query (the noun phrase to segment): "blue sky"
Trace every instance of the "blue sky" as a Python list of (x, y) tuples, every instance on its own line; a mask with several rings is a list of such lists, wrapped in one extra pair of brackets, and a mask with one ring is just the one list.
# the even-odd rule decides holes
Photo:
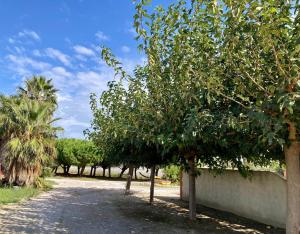
[[(58, 96), (59, 108), (56, 114), (61, 119), (58, 124), (65, 129), (62, 137), (83, 137), (82, 131), (89, 127), (91, 118), (89, 103), (89, 95), (92, 91), (99, 95), (106, 87), (106, 83), (113, 78), (113, 72), (101, 60), (99, 46), (103, 45), (112, 48), (113, 52), (123, 63), (125, 68), (130, 71), (137, 64), (141, 64), (144, 59), (143, 55), (138, 53), (136, 48), (137, 43), (134, 39), (135, 34), (132, 25), (135, 5), (129, 0), (47, 0), (42, 1), (36, 0), (19, 1), (15, 0), (2, 0), (0, 4), (0, 94), (13, 94), (17, 86), (21, 85), (23, 80), (34, 75), (42, 75), (53, 79), (54, 84), (59, 90)], [(162, 4), (163, 0), (153, 1), (153, 5)]]

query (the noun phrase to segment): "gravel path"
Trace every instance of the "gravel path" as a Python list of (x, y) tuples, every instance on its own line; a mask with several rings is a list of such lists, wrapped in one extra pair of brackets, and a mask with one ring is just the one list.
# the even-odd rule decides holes
[(28, 201), (21, 204), (15, 205), (4, 206), (0, 208), (0, 233), (106, 233), (164, 233), (266, 233), (282, 233), (282, 230), (272, 229), (268, 229), (263, 225), (252, 222), (227, 213), (217, 212), (211, 209), (200, 207), (202, 212), (198, 216), (198, 220), (194, 223), (190, 223), (187, 218), (186, 202), (178, 202), (179, 191), (179, 187), (156, 187), (155, 193), (156, 197), (153, 207), (147, 204), (149, 185), (143, 182), (133, 182), (132, 187), (133, 194), (129, 196), (124, 196), (125, 181), (91, 180), (84, 180), (64, 178), (62, 179), (53, 179), (56, 184), (54, 189)]

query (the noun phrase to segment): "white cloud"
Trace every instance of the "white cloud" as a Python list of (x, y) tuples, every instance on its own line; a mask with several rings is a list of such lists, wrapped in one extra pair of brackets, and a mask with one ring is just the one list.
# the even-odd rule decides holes
[(33, 75), (33, 74), (46, 76), (47, 77), (53, 79), (55, 86), (59, 89), (66, 89), (66, 91), (68, 86), (69, 88), (69, 80), (72, 76), (72, 73), (68, 71), (63, 67), (57, 66), (52, 66), (51, 64), (33, 59), (29, 57), (23, 56), (18, 56), (11, 54), (7, 56), (7, 58), (10, 62), (8, 65), (9, 69), (15, 73), (22, 77), (23, 80)]
[(9, 38), (8, 41), (8, 42), (12, 44), (16, 41), (12, 38)]
[(41, 40), (40, 39), (40, 37), (35, 31), (29, 30), (24, 30), (18, 33), (19, 38), (20, 37), (29, 37), (37, 41)]
[(37, 57), (41, 57), (42, 55), (40, 51), (36, 49), (32, 51), (32, 54)]
[(81, 55), (88, 56), (95, 56), (95, 52), (91, 49), (80, 45), (76, 45), (72, 48), (76, 51), (75, 52)]
[(63, 63), (65, 66), (69, 66), (71, 65), (70, 58), (69, 56), (56, 49), (51, 48), (47, 48), (45, 51), (46, 55), (47, 56), (53, 59), (56, 59)]
[(125, 53), (128, 53), (132, 50), (127, 46), (122, 46), (121, 49), (121, 51)]
[[(114, 79), (114, 73), (112, 69), (102, 63), (96, 56), (97, 47), (91, 44), (88, 48), (84, 47), (89, 50), (77, 50), (74, 57), (81, 56), (81, 60), (75, 60), (79, 63), (74, 66), (64, 66), (71, 63), (70, 54), (64, 54), (55, 48), (41, 49), (34, 48), (30, 51), (27, 46), (25, 51), (20, 55), (12, 45), (9, 53), (5, 58), (6, 65), (12, 77), (16, 78), (17, 86), (21, 85), (21, 81), (29, 77), (34, 74), (45, 76), (52, 79), (55, 86), (58, 90), (58, 98), (59, 108), (54, 116), (63, 118), (54, 125), (63, 127), (65, 130), (62, 136), (67, 137), (83, 137), (82, 131), (89, 127), (92, 116), (89, 103), (90, 92), (99, 95), (107, 88), (107, 82)], [(137, 60), (123, 57), (118, 59), (123, 63), (125, 69), (130, 72), (136, 64), (142, 63), (142, 60)], [(64, 64), (59, 65), (48, 57), (62, 61), (65, 57)], [(91, 53), (86, 51), (90, 50), (94, 52), (95, 56)]]
[(98, 31), (95, 35), (97, 39), (99, 39), (101, 41), (105, 41), (109, 40), (109, 37), (102, 32), (103, 31)]
[(69, 91), (70, 83), (71, 81), (72, 83), (72, 79), (73, 75), (72, 72), (66, 70), (65, 68), (61, 67), (52, 67), (52, 68), (40, 72), (40, 74), (48, 78), (51, 78), (53, 81), (54, 85), (59, 91), (59, 93), (63, 95), (63, 96), (69, 94), (70, 90)]
[(72, 99), (71, 95), (67, 94), (58, 93), (57, 95), (57, 99), (58, 103), (60, 103), (68, 101), (72, 101)]
[(35, 60), (25, 56), (18, 56), (10, 54), (6, 57), (15, 65), (13, 66), (17, 66), (20, 68), (24, 68), (22, 69), (29, 68), (28, 66), (30, 66), (35, 70), (46, 70), (50, 68), (51, 66), (49, 63), (38, 61)]
[(62, 67), (53, 67), (51, 70), (54, 74), (60, 77), (71, 77), (72, 75), (70, 72), (66, 71), (66, 69)]
[(19, 54), (23, 54), (25, 51), (24, 47), (20, 47), (16, 46), (14, 48), (17, 53)]
[[(76, 54), (75, 57), (76, 58), (81, 61), (86, 62), (87, 61), (87, 57), (84, 56), (79, 54)], [(82, 67), (82, 64), (77, 64), (81, 67)]]
[(90, 124), (86, 122), (80, 121), (71, 116), (71, 117), (60, 120), (60, 123), (66, 128), (70, 127), (71, 126), (81, 126), (86, 127), (86, 128), (90, 126)]
[(78, 71), (77, 76), (79, 79), (80, 80), (88, 82), (91, 80), (96, 81), (96, 80), (100, 80), (102, 78), (100, 74), (93, 71), (89, 71), (85, 72), (79, 72)]
[(107, 81), (114, 78), (112, 73), (102, 73), (104, 72), (98, 73), (94, 71), (85, 71), (83, 72), (78, 72), (76, 75), (77, 78), (73, 85), (75, 85), (78, 87), (82, 87), (81, 90), (82, 93), (88, 93), (102, 91), (106, 88)]
[(144, 57), (142, 57), (136, 60), (131, 59), (127, 58), (121, 58), (119, 59), (123, 65), (124, 70), (129, 74), (131, 74), (131, 76), (134, 70), (137, 65), (141, 65), (141, 66), (145, 64), (146, 60), (146, 58)]

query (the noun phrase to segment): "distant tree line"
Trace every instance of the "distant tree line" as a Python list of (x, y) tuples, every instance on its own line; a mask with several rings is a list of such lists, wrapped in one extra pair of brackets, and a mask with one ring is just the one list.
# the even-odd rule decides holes
[[(107, 175), (106, 172), (108, 169), (108, 177), (111, 177), (111, 167), (120, 167), (120, 174), (117, 176), (121, 178), (125, 172), (130, 167), (126, 164), (120, 164), (120, 161), (116, 161), (115, 158), (107, 158), (103, 153), (99, 147), (95, 145), (92, 141), (79, 139), (66, 138), (64, 139), (56, 139), (56, 146), (57, 154), (56, 158), (52, 161), (52, 165), (53, 171), (56, 175), (59, 167), (61, 167), (64, 175), (69, 175), (71, 166), (77, 167), (77, 175), (82, 177), (87, 166), (90, 168), (89, 176), (95, 177), (97, 168), (102, 168), (102, 176), (104, 177)], [(134, 169), (135, 178), (138, 179), (137, 171), (140, 166), (136, 166)], [(159, 168), (156, 168), (156, 176), (158, 173)], [(148, 177), (145, 175), (141, 174), (141, 176)]]

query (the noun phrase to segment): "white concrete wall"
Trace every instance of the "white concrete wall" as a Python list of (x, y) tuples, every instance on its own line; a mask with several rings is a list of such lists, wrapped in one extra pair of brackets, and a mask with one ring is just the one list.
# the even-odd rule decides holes
[[(197, 203), (209, 207), (230, 212), (259, 222), (272, 225), (278, 227), (285, 227), (286, 208), (286, 180), (275, 173), (263, 171), (255, 171), (251, 178), (243, 178), (238, 172), (233, 170), (226, 170), (222, 175), (215, 176), (206, 169), (201, 169), (201, 175), (196, 180), (196, 195)], [(183, 199), (188, 200), (188, 175), (185, 173), (182, 180)]]

